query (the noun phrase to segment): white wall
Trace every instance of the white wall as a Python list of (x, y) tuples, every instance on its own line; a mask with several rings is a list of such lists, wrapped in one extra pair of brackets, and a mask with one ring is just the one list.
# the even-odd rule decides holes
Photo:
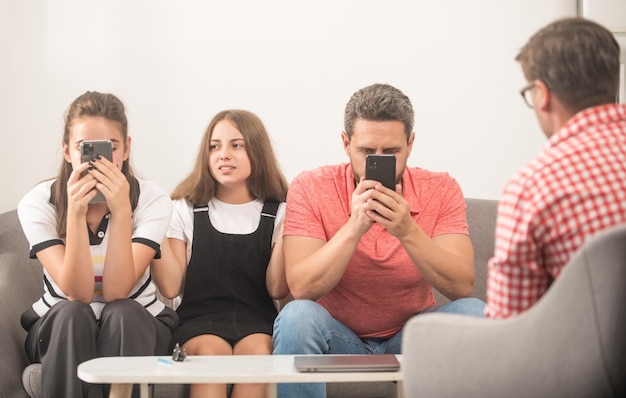
[(621, 83), (618, 95), (620, 103), (626, 103), (626, 1), (622, 0), (579, 0), (579, 15), (597, 21), (612, 31), (621, 48), (621, 60), (620, 77)]
[(0, 1), (0, 160), (2, 189), (0, 212), (15, 208), (20, 198), (39, 181), (55, 175), (61, 158), (62, 115), (71, 101), (86, 90), (113, 92), (126, 103), (133, 145), (133, 162), (138, 172), (169, 191), (187, 174), (196, 155), (198, 142), (213, 114), (225, 108), (246, 108), (258, 114), (268, 127), (285, 174), (290, 181), (299, 172), (319, 165), (347, 161), (340, 142), (344, 105), (355, 90), (375, 82), (392, 83), (411, 97), (416, 111), (416, 143), (408, 164), (451, 173), (460, 183), (466, 196), (497, 199), (506, 180), (539, 151), (545, 140), (530, 110), (525, 107), (517, 91), (526, 83), (514, 56), (532, 33), (555, 18), (576, 15), (576, 0), (432, 0), (321, 0), (306, 2), (283, 0), (270, 1), (60, 0)]

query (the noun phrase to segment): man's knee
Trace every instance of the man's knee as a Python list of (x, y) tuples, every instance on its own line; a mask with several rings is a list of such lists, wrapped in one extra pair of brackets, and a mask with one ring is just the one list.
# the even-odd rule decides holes
[(281, 311), (278, 316), (274, 325), (274, 333), (273, 337), (274, 349), (274, 354), (294, 354), (298, 353), (309, 354), (318, 354), (328, 351), (328, 343), (329, 335), (328, 326), (333, 320), (329, 313), (320, 305), (311, 300), (294, 300), (287, 304)]
[(275, 328), (283, 325), (288, 326), (290, 330), (296, 330), (300, 328), (304, 329), (308, 329), (311, 323), (318, 323), (315, 321), (320, 318), (328, 315), (327, 311), (321, 306), (315, 302), (310, 300), (293, 300), (286, 305), (280, 312), (277, 317), (275, 323)]
[(469, 298), (464, 298), (455, 300), (449, 303), (444, 305), (437, 310), (437, 312), (450, 313), (468, 315), (480, 317), (484, 316), (484, 312), (485, 304), (482, 300), (475, 298), (471, 297)]

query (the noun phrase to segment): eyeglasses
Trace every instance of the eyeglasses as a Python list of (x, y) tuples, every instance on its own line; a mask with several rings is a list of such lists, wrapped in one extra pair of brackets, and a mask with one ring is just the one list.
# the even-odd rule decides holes
[(535, 82), (532, 82), (520, 90), (520, 94), (522, 97), (524, 101), (529, 108), (534, 109), (532, 100), (532, 96), (530, 90), (532, 90), (535, 86)]

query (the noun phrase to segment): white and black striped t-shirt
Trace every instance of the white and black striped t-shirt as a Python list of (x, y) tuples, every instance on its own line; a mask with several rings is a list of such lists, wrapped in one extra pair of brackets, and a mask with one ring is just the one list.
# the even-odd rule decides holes
[[(31, 247), (30, 255), (34, 258), (38, 252), (53, 245), (66, 243), (58, 235), (56, 230), (57, 226), (55, 208), (50, 201), (51, 187), (55, 180), (51, 180), (41, 183), (23, 197), (18, 206), (18, 214), (22, 227)], [(132, 216), (132, 241), (150, 246), (156, 250), (156, 257), (160, 257), (160, 244), (164, 238), (168, 227), (172, 211), (172, 203), (168, 195), (154, 183), (146, 180), (139, 180), (140, 197)], [(103, 270), (109, 237), (107, 233), (108, 214), (95, 234), (90, 233), (90, 246), (96, 284), (91, 306), (98, 320), (105, 304), (101, 291)], [(128, 295), (147, 309), (154, 317), (164, 309), (164, 305), (155, 296), (156, 289), (151, 279), (149, 266)], [(36, 313), (41, 316), (47, 312), (50, 307), (67, 297), (44, 268), (44, 295), (32, 305)]]

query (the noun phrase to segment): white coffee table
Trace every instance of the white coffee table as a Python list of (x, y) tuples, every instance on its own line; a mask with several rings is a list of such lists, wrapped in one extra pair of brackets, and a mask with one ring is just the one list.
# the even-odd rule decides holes
[[(148, 384), (242, 383), (266, 383), (270, 385), (270, 397), (276, 397), (276, 383), (346, 382), (398, 381), (398, 396), (402, 397), (402, 385), (403, 375), (401, 370), (393, 372), (369, 372), (301, 373), (294, 368), (294, 355), (232, 355), (230, 356), (188, 356), (184, 362), (172, 362), (169, 357), (146, 356), (140, 357), (100, 357), (81, 363), (78, 367), (78, 377), (85, 382), (93, 383), (112, 384), (110, 396), (130, 397), (133, 384), (140, 384), (141, 398), (148, 398), (149, 394)], [(398, 360), (402, 365), (402, 355), (397, 355)]]

